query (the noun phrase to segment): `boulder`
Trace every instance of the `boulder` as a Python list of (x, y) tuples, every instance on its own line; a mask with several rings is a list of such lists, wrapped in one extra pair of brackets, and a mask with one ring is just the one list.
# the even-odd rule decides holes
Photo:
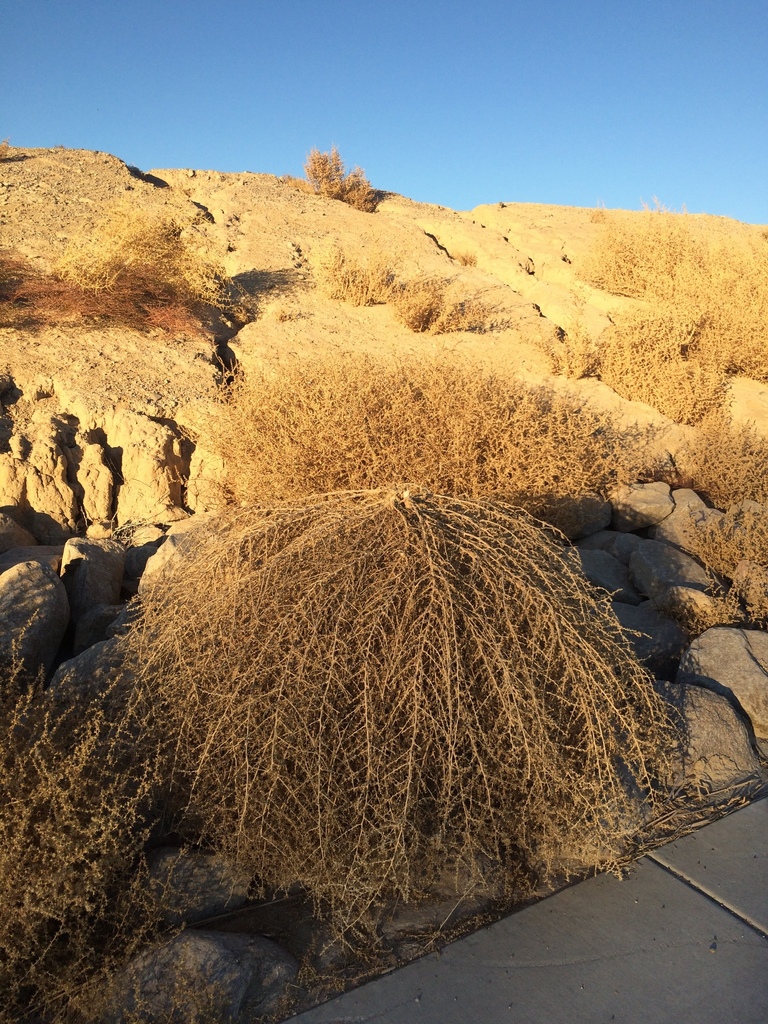
[(619, 488), (612, 498), (613, 514), (613, 524), (616, 529), (623, 532), (630, 532), (660, 523), (674, 511), (674, 502), (670, 494), (670, 488), (668, 484), (661, 482), (637, 483)]
[(158, 552), (158, 546), (156, 543), (148, 543), (137, 546), (134, 546), (127, 549), (125, 559), (125, 576), (130, 580), (138, 580), (142, 577), (148, 561)]
[(768, 633), (758, 630), (749, 630), (727, 627), (711, 627), (694, 641), (681, 659), (677, 680), (710, 688), (736, 701), (750, 719), (756, 736), (763, 738), (768, 737)]
[(78, 537), (69, 539), (64, 547), (61, 572), (69, 597), (73, 622), (77, 623), (87, 611), (97, 605), (113, 605), (119, 602), (125, 562), (125, 548), (118, 542), (106, 539), (95, 539)]
[(682, 683), (657, 683), (660, 691), (676, 711), (681, 730), (681, 743), (677, 755), (679, 762), (677, 786), (694, 786), (699, 793), (719, 793), (733, 787), (753, 784), (756, 790), (763, 784), (760, 763), (753, 748), (746, 724), (726, 698), (704, 687)]
[(68, 703), (76, 701), (81, 697), (95, 696), (106, 691), (114, 679), (122, 677), (126, 683), (130, 682), (130, 676), (125, 667), (123, 650), (118, 637), (113, 637), (94, 645), (75, 657), (63, 662), (58, 668), (53, 676), (49, 688), (58, 697)]
[(247, 902), (251, 876), (237, 869), (225, 858), (218, 854), (192, 850), (181, 850), (175, 847), (162, 847), (151, 851), (147, 857), (150, 889), (164, 921), (171, 925), (188, 924), (240, 908)]
[(573, 548), (573, 552), (579, 559), (582, 570), (587, 578), (594, 586), (602, 588), (612, 594), (614, 600), (633, 605), (641, 604), (642, 598), (630, 581), (627, 567), (605, 550), (593, 549), (581, 549)]
[(676, 622), (660, 613), (651, 601), (646, 601), (636, 606), (614, 602), (613, 608), (621, 626), (638, 659), (659, 679), (669, 680), (674, 678), (682, 655), (689, 643), (688, 635)]
[(675, 610), (689, 606), (706, 613), (712, 603), (707, 593), (710, 583), (707, 573), (694, 559), (677, 548), (661, 542), (649, 540), (637, 548), (629, 559), (629, 573), (631, 581), (640, 593), (651, 599), (660, 610)]
[(32, 561), (47, 565), (59, 576), (64, 546), (60, 545), (41, 545), (13, 548), (0, 555), (0, 574), (14, 566), (25, 562)]
[(613, 530), (602, 530), (578, 541), (579, 550), (603, 550), (614, 556), (624, 565), (628, 565), (631, 555), (647, 541), (633, 533), (624, 533)]
[(585, 494), (562, 503), (562, 507), (558, 509), (557, 520), (560, 527), (569, 539), (574, 540), (588, 536), (604, 529), (611, 522), (612, 512), (612, 507), (610, 503), (596, 494)]
[(28, 674), (35, 675), (42, 669), (46, 674), (52, 667), (69, 622), (69, 606), (65, 589), (59, 577), (51, 567), (41, 562), (22, 562), (0, 574), (0, 620), (2, 627), (0, 638), (0, 661), (6, 665), (11, 663), (15, 654)]
[(695, 550), (695, 540), (697, 532), (714, 521), (722, 520), (724, 514), (716, 509), (709, 508), (696, 492), (690, 489), (679, 489), (672, 492), (674, 503), (674, 511), (660, 523), (648, 530), (650, 538), (673, 545), (683, 550)]
[(17, 523), (9, 516), (0, 512), (0, 555), (14, 548), (34, 546), (37, 543), (35, 538), (32, 534)]
[(292, 956), (274, 942), (261, 936), (225, 933), (200, 929), (183, 932), (165, 944), (139, 954), (113, 980), (107, 1008), (101, 1019), (107, 1024), (137, 1024), (141, 1022), (180, 1021), (190, 1024), (207, 1020), (222, 1020), (246, 1023), (289, 1007), (288, 990), (297, 978), (298, 965)]
[(216, 523), (217, 517), (210, 513), (199, 514), (177, 523), (170, 527), (162, 544), (146, 563), (139, 588), (140, 592), (159, 578), (160, 574), (171, 568), (175, 569), (186, 557), (190, 557), (210, 537), (210, 527)]

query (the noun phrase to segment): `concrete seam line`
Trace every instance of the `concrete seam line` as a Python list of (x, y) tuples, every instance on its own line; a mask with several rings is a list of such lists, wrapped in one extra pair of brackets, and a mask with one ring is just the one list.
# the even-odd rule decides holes
[(645, 856), (654, 863), (693, 890), (716, 904), (766, 939), (768, 939), (768, 931), (759, 924), (749, 918), (723, 898), (707, 888), (695, 882), (683, 873), (662, 860), (655, 853), (649, 853)]

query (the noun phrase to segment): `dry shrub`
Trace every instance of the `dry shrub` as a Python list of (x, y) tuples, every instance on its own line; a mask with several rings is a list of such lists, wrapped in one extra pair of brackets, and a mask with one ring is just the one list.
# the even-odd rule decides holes
[(492, 311), (478, 299), (449, 299), (447, 282), (434, 278), (418, 278), (411, 281), (400, 283), (392, 289), (390, 300), (397, 318), (414, 332), (436, 334), (463, 331), (481, 332), (495, 327)]
[(190, 229), (169, 216), (154, 215), (126, 207), (117, 207), (88, 236), (69, 243), (56, 267), (56, 278), (86, 296), (91, 296), (91, 304), (101, 315), (137, 325), (163, 326), (178, 319), (189, 321), (197, 317), (204, 306), (227, 307), (230, 303), (225, 272), (204, 250), (199, 239), (193, 243)]
[(685, 451), (679, 457), (680, 478), (677, 482), (693, 488), (722, 510), (745, 501), (755, 501), (768, 506), (768, 438), (748, 425), (738, 425), (731, 422), (727, 414), (718, 411), (710, 414), (698, 425), (696, 433)]
[(314, 147), (310, 152), (304, 166), (306, 177), (315, 194), (328, 198), (339, 200), (363, 212), (374, 212), (376, 205), (377, 197), (362, 169), (356, 167), (348, 172), (337, 148), (333, 146), (330, 152), (321, 152)]
[(364, 261), (359, 261), (348, 255), (337, 244), (316, 251), (310, 260), (313, 273), (319, 287), (327, 297), (350, 302), (356, 306), (367, 306), (386, 302), (393, 288), (394, 273), (384, 254), (377, 250)]
[(0, 140), (0, 162), (6, 159), (9, 157), (11, 148), (9, 142), (9, 138), (4, 138), (6, 139)]
[(477, 265), (477, 256), (476, 252), (469, 250), (456, 250), (451, 254), (452, 258), (462, 266), (469, 267), (473, 267)]
[(727, 579), (733, 580), (735, 571), (739, 563), (745, 560), (768, 568), (768, 506), (762, 506), (756, 503), (745, 502), (731, 507), (722, 518), (711, 521), (698, 528), (692, 536), (691, 550), (706, 566)]
[(465, 363), (407, 359), (395, 365), (358, 355), (326, 363), (319, 361), (293, 362), (274, 372), (237, 379), (229, 399), (211, 419), (205, 446), (224, 460), (230, 498), (237, 502), (280, 500), (333, 490), (375, 488), (414, 481), (438, 493), (478, 497), (497, 493), (564, 528), (580, 496), (590, 492), (606, 493), (617, 481), (638, 477), (646, 461), (641, 440), (618, 436), (609, 422), (542, 387), (533, 387)]
[[(669, 405), (671, 394), (680, 380), (690, 402), (694, 397), (692, 380), (697, 380), (707, 394), (704, 405), (709, 404), (720, 386), (717, 377), (731, 373), (742, 373), (768, 381), (768, 360), (765, 343), (765, 324), (768, 319), (768, 241), (758, 228), (723, 218), (677, 214), (661, 209), (639, 213), (607, 210), (597, 241), (581, 268), (582, 276), (596, 287), (642, 301), (642, 312), (616, 315), (613, 349), (631, 349), (649, 369), (655, 360), (666, 365), (654, 372), (655, 381), (647, 383), (646, 392), (659, 388), (657, 401)], [(632, 393), (646, 374), (643, 368), (625, 379), (624, 390)], [(694, 422), (702, 410), (687, 414), (686, 422)], [(622, 368), (619, 364), (611, 374), (618, 383)]]
[(28, 1011), (45, 1012), (58, 1021), (96, 973), (123, 960), (147, 935), (152, 921), (144, 900), (139, 858), (147, 835), (155, 765), (150, 747), (144, 745), (141, 758), (136, 757), (137, 718), (116, 690), (101, 697), (24, 693), (9, 679), (0, 692), (0, 906), (0, 985), (8, 1020), (19, 1020)]
[(455, 886), (479, 882), (489, 861), (502, 871), (508, 894), (524, 892), (562, 853), (590, 849), (595, 862), (614, 859), (637, 823), (639, 800), (656, 801), (671, 740), (664, 707), (620, 634), (615, 618), (553, 539), (523, 512), (506, 504), (386, 490), (324, 495), (289, 504), (247, 508), (222, 516), (215, 533), (203, 527), (180, 572), (162, 575), (143, 597), (143, 624), (128, 637), (140, 685), (151, 695), (155, 714), (176, 741), (172, 778), (180, 832), (226, 854), (272, 889), (284, 890), (299, 881), (342, 929), (368, 908), (390, 898), (410, 900), (444, 880), (446, 864), (455, 868)]
[(590, 334), (581, 315), (580, 315), (566, 332), (559, 328), (554, 338), (545, 347), (550, 358), (553, 372), (575, 379), (599, 376), (600, 364), (600, 349), (598, 343)]
[(723, 366), (710, 358), (710, 353), (701, 350), (700, 324), (677, 312), (674, 308), (656, 313), (637, 312), (617, 318), (615, 325), (602, 334), (597, 350), (596, 367), (603, 382), (626, 399), (646, 403), (678, 423), (695, 424), (722, 405), (727, 389), (727, 381)]

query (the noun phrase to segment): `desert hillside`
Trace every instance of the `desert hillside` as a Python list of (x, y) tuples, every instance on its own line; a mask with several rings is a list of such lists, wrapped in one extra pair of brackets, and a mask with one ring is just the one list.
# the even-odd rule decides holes
[(344, 172), (338, 153), (309, 155), (306, 180), (191, 169), (136, 169), (105, 153), (0, 147), (0, 905), (0, 1021), (272, 1023), (595, 871), (625, 872), (638, 856), (765, 793), (768, 738), (768, 229), (710, 216), (499, 203), (459, 212), (373, 189), (360, 171)]
[[(362, 352), (395, 359), (418, 354), (445, 360), (460, 357), (572, 391), (627, 426), (652, 423), (668, 449), (676, 450), (684, 436), (657, 410), (627, 403), (578, 362), (572, 341), (597, 340), (632, 299), (586, 283), (583, 262), (605, 226), (605, 211), (500, 202), (462, 213), (381, 193), (374, 214), (298, 190), (292, 182), (261, 174), (159, 168), (143, 174), (106, 154), (83, 151), (11, 149), (0, 165), (0, 248), (25, 258), (37, 272), (50, 272), (68, 249), (99, 238), (99, 225), (115, 209), (151, 217), (174, 217), (197, 246), (206, 250), (250, 297), (253, 311), (246, 325), (217, 314), (198, 330), (136, 329), (103, 317), (58, 311), (52, 299), (44, 317), (25, 316), (23, 299), (5, 308), (1, 329), (6, 386), (4, 407), (3, 504), (20, 504), (24, 476), (35, 476), (39, 504), (29, 512), (51, 518), (49, 536), (88, 521), (168, 520), (177, 508), (198, 509), (195, 480), (205, 469), (195, 457), (195, 442), (216, 395), (221, 353), (247, 371), (297, 356), (332, 358)], [(436, 279), (444, 283), (448, 300), (480, 304), (484, 318), (468, 330), (415, 332), (398, 319), (389, 303), (357, 305), (330, 297), (318, 282), (318, 264), (331, 246), (356, 262), (383, 261), (400, 280)], [(766, 390), (736, 382), (752, 415), (765, 410)]]

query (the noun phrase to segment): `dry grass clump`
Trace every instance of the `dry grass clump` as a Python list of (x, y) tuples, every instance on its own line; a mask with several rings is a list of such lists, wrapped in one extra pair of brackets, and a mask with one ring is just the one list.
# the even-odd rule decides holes
[(695, 423), (722, 398), (725, 375), (739, 373), (768, 381), (768, 360), (765, 343), (765, 324), (768, 319), (768, 241), (758, 228), (719, 218), (678, 214), (661, 209), (639, 213), (605, 210), (602, 229), (580, 272), (592, 285), (639, 301), (635, 311), (615, 314), (615, 329), (606, 335), (601, 360), (601, 377), (624, 397), (646, 401), (681, 422)]
[(359, 261), (347, 254), (337, 244), (319, 250), (311, 256), (310, 262), (315, 279), (319, 287), (327, 297), (350, 302), (356, 306), (368, 306), (386, 302), (390, 297), (394, 283), (394, 272), (383, 252), (376, 250), (365, 260)]
[(6, 159), (9, 157), (11, 148), (9, 142), (9, 138), (4, 138), (6, 139), (0, 140), (0, 162)]
[(3, 323), (28, 325), (88, 318), (106, 320), (138, 329), (157, 328), (169, 331), (198, 331), (207, 307), (224, 309), (237, 318), (247, 319), (249, 314), (240, 296), (235, 296), (222, 268), (192, 241), (189, 230), (171, 218), (122, 207), (113, 210), (88, 236), (71, 241), (51, 273), (44, 273), (17, 255), (5, 252), (0, 259), (0, 315)]
[(525, 891), (564, 852), (589, 849), (596, 863), (616, 859), (637, 818), (637, 801), (655, 801), (671, 736), (662, 700), (622, 639), (614, 617), (553, 539), (524, 513), (506, 504), (385, 490), (324, 495), (280, 506), (246, 508), (223, 516), (215, 534), (208, 532), (178, 574), (163, 575), (143, 597), (144, 623), (128, 637), (141, 687), (151, 694), (155, 714), (175, 740), (172, 784), (180, 832), (221, 851), (274, 890), (301, 883), (342, 930), (353, 924), (366, 909), (390, 898), (411, 900), (444, 878), (446, 863), (455, 867), (458, 890), (482, 879), (484, 862), (503, 872), (508, 893)]
[(476, 252), (469, 250), (457, 250), (451, 253), (451, 257), (462, 266), (469, 267), (473, 267), (477, 265), (477, 256)]
[(195, 319), (203, 306), (226, 308), (231, 304), (225, 272), (206, 252), (199, 239), (193, 240), (191, 229), (171, 217), (154, 215), (126, 207), (118, 207), (99, 223), (90, 236), (70, 242), (54, 270), (60, 280), (92, 298), (94, 307), (107, 317), (163, 327), (174, 320)]
[(754, 501), (768, 506), (768, 439), (749, 425), (739, 425), (731, 422), (726, 412), (717, 411), (710, 414), (698, 425), (696, 434), (679, 460), (680, 482), (693, 488), (722, 510), (745, 501)]
[(619, 436), (609, 422), (551, 392), (462, 363), (407, 359), (395, 365), (358, 355), (330, 362), (308, 361), (289, 363), (274, 373), (252, 374), (235, 382), (229, 399), (211, 419), (205, 446), (225, 462), (229, 499), (238, 502), (281, 500), (333, 490), (376, 488), (414, 480), (438, 493), (475, 497), (497, 494), (566, 529), (581, 495), (596, 492), (607, 493), (616, 482), (632, 478), (646, 468), (642, 443)]
[(435, 278), (418, 278), (410, 281), (402, 282), (392, 289), (390, 300), (397, 318), (414, 332), (436, 334), (464, 331), (482, 332), (494, 326), (492, 311), (478, 299), (450, 299), (448, 289), (448, 282)]
[(31, 1012), (43, 1013), (42, 1019), (61, 1020), (95, 973), (124, 959), (146, 936), (152, 920), (143, 901), (139, 859), (148, 828), (147, 814), (153, 787), (153, 752), (145, 745), (140, 759), (135, 759), (137, 718), (115, 694), (91, 699), (71, 694), (60, 699), (49, 693), (22, 693), (11, 678), (0, 690), (0, 907), (0, 985), (3, 995), (0, 1019), (17, 1022)]
[(708, 414), (722, 406), (727, 390), (727, 380), (724, 366), (701, 347), (700, 322), (693, 322), (673, 308), (653, 313), (637, 312), (617, 318), (615, 325), (604, 333), (596, 350), (595, 368), (603, 382), (627, 399), (647, 403), (676, 422), (693, 425), (702, 421)]
[(304, 168), (307, 180), (314, 193), (327, 198), (339, 200), (363, 212), (374, 212), (377, 201), (377, 195), (367, 179), (363, 170), (357, 167), (348, 172), (337, 148), (333, 146), (330, 152), (322, 152), (314, 147), (309, 153)]

